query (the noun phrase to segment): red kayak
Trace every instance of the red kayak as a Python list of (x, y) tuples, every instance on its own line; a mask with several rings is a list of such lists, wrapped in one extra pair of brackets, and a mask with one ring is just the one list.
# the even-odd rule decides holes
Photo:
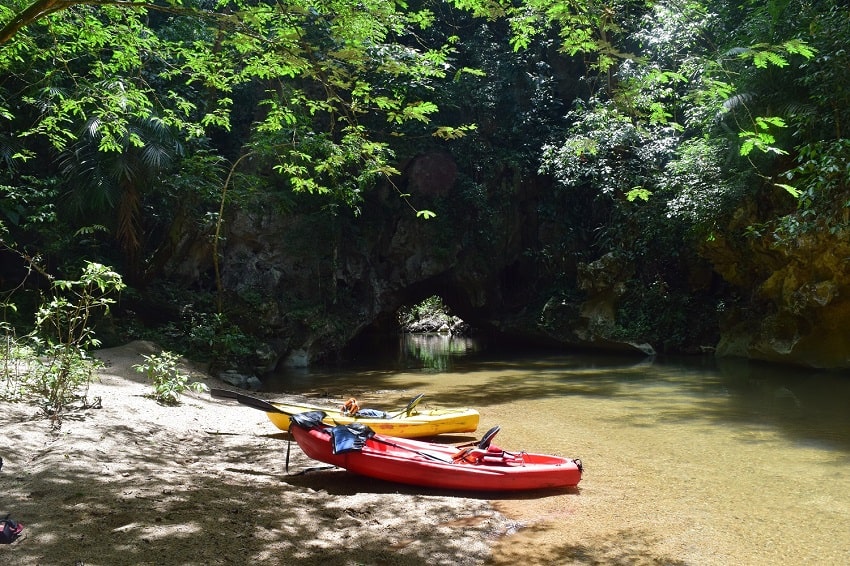
[(494, 427), (478, 442), (463, 447), (378, 435), (366, 426), (356, 423), (331, 427), (320, 422), (325, 415), (320, 410), (293, 415), (289, 432), (307, 456), (313, 459), (342, 468), (359, 475), (406, 484), (433, 488), (482, 491), (511, 491), (575, 487), (581, 479), (582, 467), (580, 460), (548, 455), (505, 451), (490, 443), (500, 427)]

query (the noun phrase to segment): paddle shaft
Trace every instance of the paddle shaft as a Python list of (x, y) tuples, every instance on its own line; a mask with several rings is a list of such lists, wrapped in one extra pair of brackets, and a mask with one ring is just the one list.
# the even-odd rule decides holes
[(429, 458), (439, 461), (443, 463), (454, 463), (450, 460), (446, 460), (437, 456), (394, 443), (377, 436), (372, 436), (371, 440), (378, 442), (401, 449), (409, 451), (420, 455)]
[[(288, 414), (267, 401), (251, 396), (228, 390), (216, 388), (211, 388), (210, 391), (211, 396), (216, 398), (235, 399), (241, 404), (266, 412)], [(400, 412), (390, 417), (394, 419), (412, 410), (425, 394), (419, 394)]]

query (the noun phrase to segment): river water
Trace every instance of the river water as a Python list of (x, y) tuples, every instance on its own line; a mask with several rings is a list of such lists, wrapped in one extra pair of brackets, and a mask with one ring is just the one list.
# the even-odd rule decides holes
[(356, 396), (363, 406), (390, 408), (403, 405), (416, 393), (426, 393), (424, 404), (437, 407), (468, 406), (481, 411), (479, 435), (497, 423), (502, 429), (494, 442), (508, 450), (525, 450), (581, 458), (586, 472), (575, 493), (512, 496), (493, 501), (502, 512), (516, 520), (517, 529), (495, 543), (493, 564), (850, 564), (850, 375), (702, 357), (674, 360), (516, 352), (486, 346), (465, 338), (431, 335), (406, 335), (363, 350), (358, 359), (341, 367), (287, 372), (266, 382), (267, 391), (305, 394), (336, 399)]

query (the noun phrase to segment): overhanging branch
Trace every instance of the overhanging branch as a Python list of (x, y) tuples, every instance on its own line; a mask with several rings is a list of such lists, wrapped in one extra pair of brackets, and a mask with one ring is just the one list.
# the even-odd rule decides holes
[(6, 44), (22, 29), (53, 13), (79, 5), (100, 6), (112, 6), (129, 9), (144, 9), (180, 15), (192, 15), (199, 16), (212, 14), (192, 8), (158, 5), (152, 3), (116, 0), (38, 0), (15, 16), (0, 29), (0, 46)]

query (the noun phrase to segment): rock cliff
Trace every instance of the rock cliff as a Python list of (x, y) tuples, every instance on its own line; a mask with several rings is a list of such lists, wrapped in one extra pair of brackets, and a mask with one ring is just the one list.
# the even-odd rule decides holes
[[(481, 190), (458, 190), (458, 168), (450, 154), (438, 152), (418, 156), (406, 162), (402, 179), (367, 196), (360, 216), (318, 205), (298, 206), (296, 215), (263, 208), (234, 210), (229, 216), (221, 258), (222, 283), (233, 311), (243, 313), (239, 324), (265, 343), (261, 372), (284, 366), (304, 366), (338, 353), (362, 332), (395, 329), (397, 309), (436, 294), (475, 331), (570, 348), (590, 348), (652, 356), (659, 345), (646, 340), (646, 332), (630, 331), (622, 319), (638, 315), (622, 306), (651, 295), (666, 299), (665, 308), (645, 309), (643, 328), (652, 328), (661, 317), (680, 316), (684, 326), (701, 327), (694, 338), (685, 338), (681, 350), (827, 368), (850, 367), (850, 326), (843, 324), (850, 314), (850, 244), (846, 232), (814, 232), (784, 245), (755, 238), (743, 239), (720, 233), (697, 249), (683, 251), (700, 260), (684, 264), (686, 287), (677, 291), (640, 283), (642, 265), (613, 252), (589, 261), (577, 261), (578, 254), (563, 245), (578, 246), (565, 223), (559, 223), (559, 204), (547, 179), (522, 177), (507, 167)], [(193, 281), (212, 270), (208, 246), (197, 243), (174, 260), (171, 271)], [(724, 289), (707, 298), (722, 312), (718, 323), (688, 308), (714, 278), (726, 282)], [(726, 234), (741, 234), (753, 217), (746, 209), (728, 225)], [(425, 221), (411, 212), (411, 207), (436, 209), (437, 218)], [(536, 251), (554, 249), (561, 245), (560, 259)], [(677, 292), (680, 300), (667, 300)]]

